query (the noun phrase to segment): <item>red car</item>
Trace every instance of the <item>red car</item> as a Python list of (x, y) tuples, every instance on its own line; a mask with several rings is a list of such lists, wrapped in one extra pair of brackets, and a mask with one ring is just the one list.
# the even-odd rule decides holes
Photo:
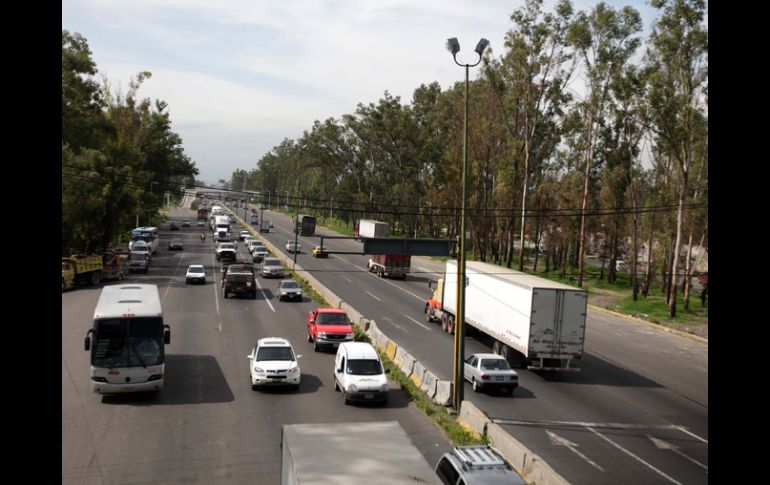
[(354, 341), (355, 333), (351, 323), (345, 311), (340, 309), (332, 308), (319, 308), (314, 311), (309, 312), (307, 316), (308, 342), (314, 343), (314, 350), (319, 351), (321, 346), (331, 346), (336, 349), (340, 343)]

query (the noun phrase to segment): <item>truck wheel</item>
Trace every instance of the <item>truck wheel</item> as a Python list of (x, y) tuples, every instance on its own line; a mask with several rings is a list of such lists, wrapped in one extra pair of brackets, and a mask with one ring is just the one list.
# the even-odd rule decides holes
[(425, 308), (426, 323), (427, 322), (431, 322), (432, 320), (432, 318), (430, 312), (430, 305), (426, 305)]
[(307, 336), (308, 334), (307, 341), (310, 343), (314, 342), (313, 341), (312, 337), (308, 331), (308, 333)]
[(444, 332), (448, 331), (447, 330), (447, 317), (445, 313), (441, 318), (441, 327)]
[(99, 271), (94, 271), (96, 272), (92, 272), (90, 277), (90, 281), (92, 285), (97, 285), (99, 284), (101, 280), (101, 276)]
[(340, 391), (340, 389), (336, 379), (333, 374), (334, 390), (338, 392)]
[(454, 317), (450, 315), (447, 319), (447, 332), (451, 335), (453, 335), (455, 330), (455, 324)]
[(316, 340), (314, 341), (313, 342), (313, 349), (315, 352), (319, 352), (320, 350), (320, 348), (317, 342), (317, 340)]
[(495, 341), (492, 347), (492, 352), (497, 355), (500, 355), (500, 345), (501, 345), (499, 341)]

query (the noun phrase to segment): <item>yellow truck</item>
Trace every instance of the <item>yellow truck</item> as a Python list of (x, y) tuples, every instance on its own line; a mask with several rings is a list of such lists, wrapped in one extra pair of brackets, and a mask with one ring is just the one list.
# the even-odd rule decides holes
[(123, 259), (122, 255), (116, 252), (106, 252), (101, 255), (74, 255), (62, 258), (62, 292), (67, 288), (82, 284), (98, 285), (103, 279), (110, 279), (115, 278), (122, 280), (125, 276), (125, 271), (121, 263)]

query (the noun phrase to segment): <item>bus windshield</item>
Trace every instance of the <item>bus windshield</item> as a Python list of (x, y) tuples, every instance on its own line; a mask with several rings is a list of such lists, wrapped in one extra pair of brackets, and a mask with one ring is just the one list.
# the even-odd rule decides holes
[(163, 322), (161, 318), (153, 317), (141, 318), (109, 318), (96, 321), (94, 327), (94, 344), (92, 349), (91, 360), (92, 366), (105, 368), (150, 366), (162, 364), (164, 360), (163, 343)]

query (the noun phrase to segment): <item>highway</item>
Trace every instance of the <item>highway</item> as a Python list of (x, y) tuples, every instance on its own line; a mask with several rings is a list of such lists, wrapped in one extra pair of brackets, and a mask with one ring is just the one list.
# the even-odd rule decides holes
[[(589, 309), (585, 345), (585, 356), (579, 373), (519, 371), (520, 385), (511, 398), (500, 394), (474, 393), (467, 382), (463, 394), (573, 484), (699, 484), (708, 482), (708, 360), (706, 344), (599, 310)], [(384, 333), (443, 379), (452, 379), (452, 336), (443, 332), (438, 324), (425, 322), (424, 303), (429, 296), (428, 281), (440, 277), (442, 264), (420, 257), (413, 257), (412, 272), (405, 281), (381, 279), (366, 271), (367, 256), (333, 254), (327, 259), (311, 258), (310, 249), (320, 241), (320, 237), (300, 237), (303, 248), (296, 261), (336, 294), (377, 324)], [(264, 217), (274, 222), (275, 230), (262, 236), (281, 249), (293, 238), (291, 218), (266, 210)], [(323, 243), (332, 251), (361, 251), (362, 245), (356, 241), (327, 239)], [(466, 340), (466, 354), (490, 351), (491, 342), (475, 336)], [(319, 227), (315, 234), (333, 234)], [(244, 209), (240, 208), (237, 214), (243, 219)]]
[[(279, 280), (256, 278), (261, 289), (256, 300), (245, 298), (222, 299), (220, 265), (215, 261), (212, 237), (201, 243), (194, 213), (188, 209), (174, 208), (170, 221), (191, 220), (192, 227), (170, 232), (167, 223), (160, 226), (160, 250), (153, 260), (148, 274), (130, 275), (126, 281), (158, 284), (166, 323), (171, 326), (171, 342), (166, 348), (166, 387), (156, 395), (101, 396), (90, 392), (89, 353), (83, 350), (83, 339), (92, 322), (100, 287), (81, 287), (62, 292), (62, 484), (136, 484), (159, 483), (246, 484), (280, 484), (281, 425), (293, 423), (346, 422), (397, 420), (431, 466), (452, 446), (441, 430), (415, 407), (399, 388), (392, 388), (387, 406), (346, 405), (331, 384), (334, 353), (316, 353), (306, 339), (305, 314), (317, 305), (305, 297), (303, 302), (278, 302), (275, 291)], [(299, 391), (276, 390), (252, 391), (245, 357), (260, 337), (277, 336), (288, 338), (301, 358), (302, 379)], [(208, 271), (206, 285), (185, 285), (185, 274), (188, 264), (203, 263)], [(184, 251), (169, 251), (166, 246), (171, 237), (183, 239)], [(245, 258), (244, 245), (239, 243), (239, 254)]]

